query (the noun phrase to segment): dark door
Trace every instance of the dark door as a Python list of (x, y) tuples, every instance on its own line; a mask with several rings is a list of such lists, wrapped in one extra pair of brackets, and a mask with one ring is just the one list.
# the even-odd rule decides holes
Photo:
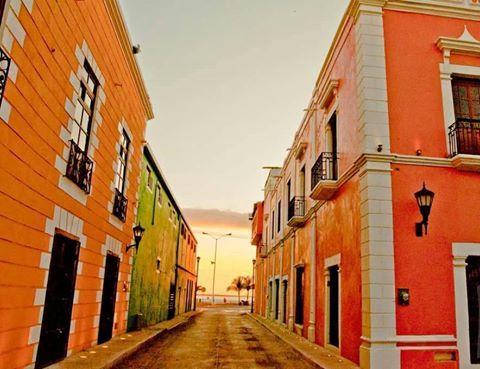
[(298, 324), (303, 325), (304, 314), (303, 310), (304, 310), (304, 267), (297, 267), (296, 272), (296, 295), (295, 318), (295, 323)]
[(116, 256), (111, 254), (107, 254), (106, 261), (101, 308), (98, 341), (99, 344), (103, 343), (111, 339), (113, 329), (115, 305), (118, 280), (119, 265), (120, 259)]
[(468, 308), (469, 319), (470, 349), (471, 364), (480, 364), (480, 344), (479, 339), (480, 329), (479, 325), (480, 321), (479, 317), (480, 313), (480, 258), (479, 256), (471, 256), (467, 258), (466, 274), (467, 278)]
[(329, 344), (334, 346), (339, 347), (339, 270), (338, 266), (334, 266), (329, 268), (330, 277), (329, 284)]
[(283, 312), (283, 319), (282, 323), (286, 323), (287, 309), (287, 297), (288, 283), (287, 281), (283, 281), (283, 308), (282, 306)]
[(279, 308), (280, 283), (279, 279), (276, 279), (275, 282), (275, 320), (278, 320), (280, 306)]
[(35, 368), (43, 368), (63, 359), (66, 357), (67, 351), (75, 284), (77, 270), (79, 251), (79, 243), (56, 233), (54, 238), (49, 273), (41, 331), (39, 344)]

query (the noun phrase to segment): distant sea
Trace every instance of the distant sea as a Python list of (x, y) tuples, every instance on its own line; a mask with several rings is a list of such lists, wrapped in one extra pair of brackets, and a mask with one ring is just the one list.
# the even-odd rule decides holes
[[(217, 295), (216, 293), (215, 298), (215, 303), (224, 303), (233, 304), (231, 303), (237, 304), (238, 302), (238, 296), (232, 295)], [(210, 294), (198, 294), (197, 296), (197, 300), (201, 303), (212, 303), (212, 295)], [(240, 295), (240, 300), (245, 300), (247, 299), (246, 295), (242, 295), (241, 297)], [(251, 297), (249, 297), (250, 301)]]

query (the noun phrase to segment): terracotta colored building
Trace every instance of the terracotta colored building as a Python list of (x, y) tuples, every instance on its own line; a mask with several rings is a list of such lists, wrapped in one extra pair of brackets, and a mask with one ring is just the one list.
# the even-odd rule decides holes
[(193, 309), (194, 288), (196, 280), (196, 248), (197, 242), (190, 229), (159, 165), (149, 145), (145, 145), (142, 171), (140, 185), (137, 220), (145, 229), (145, 233), (138, 251), (133, 258), (133, 266), (128, 325), (129, 330), (140, 328), (147, 325), (152, 325), (173, 317), (181, 313), (189, 311)]
[(117, 0), (81, 1), (8, 0), (0, 2), (1, 25), (0, 86), (3, 98), (0, 108), (0, 326), (0, 368), (42, 368), (71, 354), (107, 340), (126, 330), (132, 251), (126, 252), (126, 246), (133, 243), (133, 228), (136, 217), (136, 201), (143, 153), (142, 148), (147, 120), (153, 118), (152, 110)]
[[(358, 364), (363, 368), (394, 369), (480, 368), (479, 288), (480, 284), (480, 173), (480, 2), (471, 0), (391, 0), (352, 0), (342, 21), (314, 88), (312, 97), (288, 155), (280, 169), (272, 169), (266, 183), (263, 213), (258, 205), (252, 240), (257, 247), (257, 313)], [(432, 193), (421, 191), (424, 183), (434, 194), (433, 206), (428, 207)], [(427, 224), (422, 220), (431, 208)]]

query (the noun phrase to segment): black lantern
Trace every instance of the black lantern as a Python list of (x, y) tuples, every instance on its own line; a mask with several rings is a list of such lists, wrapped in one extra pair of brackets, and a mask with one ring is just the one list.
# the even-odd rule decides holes
[(140, 222), (138, 225), (133, 228), (134, 237), (135, 243), (126, 247), (126, 252), (128, 252), (130, 248), (135, 247), (138, 253), (138, 251), (139, 245), (144, 234), (145, 230), (141, 225)]
[(421, 213), (422, 217), (422, 222), (416, 224), (416, 234), (419, 238), (423, 236), (423, 226), (425, 229), (425, 235), (429, 234), (428, 233), (428, 220), (435, 193), (431, 191), (426, 188), (425, 183), (423, 183), (423, 188), (419, 191), (415, 193), (415, 197)]

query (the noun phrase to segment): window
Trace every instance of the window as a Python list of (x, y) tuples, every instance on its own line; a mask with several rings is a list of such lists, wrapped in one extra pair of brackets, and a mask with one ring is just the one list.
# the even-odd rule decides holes
[(123, 194), (125, 190), (126, 175), (127, 171), (127, 167), (128, 153), (130, 145), (130, 140), (126, 132), (123, 130), (120, 144), (120, 148), (118, 154), (118, 160), (116, 176), (115, 183), (115, 187)]
[(147, 187), (151, 190), (153, 190), (153, 180), (152, 171), (150, 167), (148, 166), (146, 167), (147, 175)]
[(157, 185), (157, 202), (160, 207), (162, 207), (163, 202), (162, 189), (160, 185), (158, 183)]
[(465, 154), (480, 155), (480, 80), (454, 77), (452, 83), (455, 117), (455, 122), (449, 128), (450, 151), (452, 156), (459, 154)]
[(90, 135), (97, 92), (99, 83), (94, 75), (93, 71), (89, 64), (85, 63), (83, 72), (80, 83), (80, 95), (77, 102), (71, 136), (74, 143), (86, 154), (88, 150)]
[(159, 257), (157, 257), (156, 264), (156, 272), (158, 275), (161, 271), (161, 258)]
[(301, 266), (296, 268), (296, 296), (295, 319), (295, 323), (298, 324), (303, 325), (304, 295), (304, 268), (305, 267)]
[(305, 182), (306, 184), (305, 177), (305, 166), (303, 166), (300, 171), (299, 176), (299, 185), (300, 195), (301, 197), (305, 197), (305, 192), (306, 194), (305, 187)]
[(272, 211), (272, 217), (271, 232), (272, 230), (271, 234), (271, 238), (274, 239), (275, 231), (275, 211)]
[(281, 228), (281, 199), (278, 203), (277, 216), (277, 232), (280, 232)]

